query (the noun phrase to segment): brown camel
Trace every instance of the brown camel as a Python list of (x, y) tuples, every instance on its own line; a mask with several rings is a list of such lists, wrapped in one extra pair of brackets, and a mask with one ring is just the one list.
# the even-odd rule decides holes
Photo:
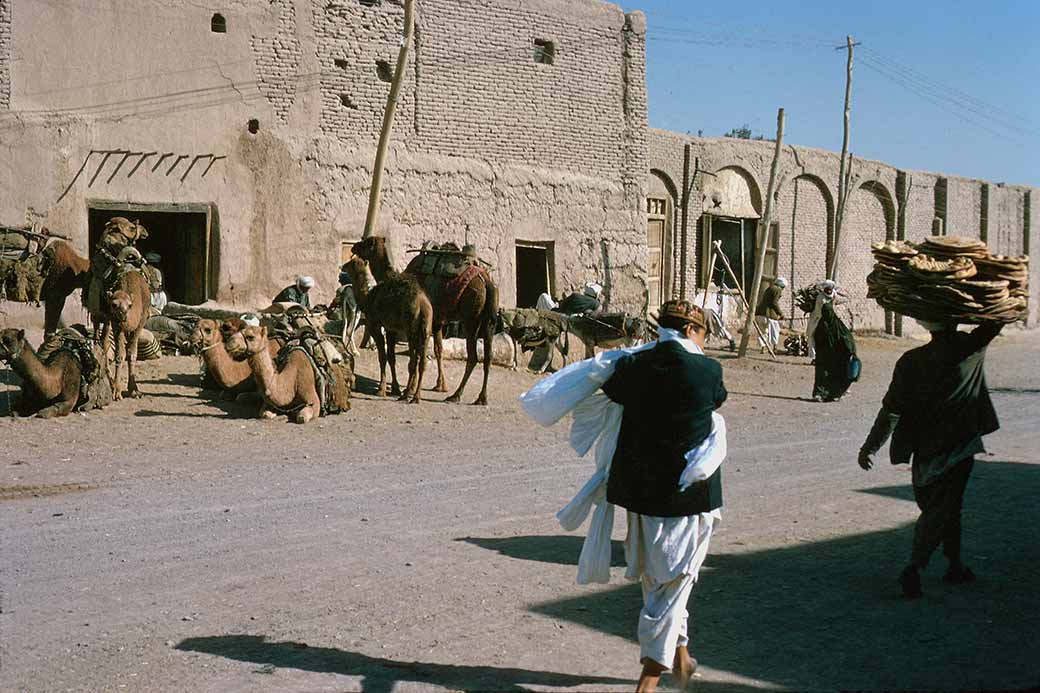
[(46, 271), (41, 295), (45, 306), (45, 335), (49, 335), (58, 329), (62, 312), (68, 297), (76, 289), (86, 289), (89, 277), (90, 263), (88, 259), (79, 255), (67, 241), (57, 240), (50, 244), (43, 252)]
[[(485, 270), (471, 273), (465, 286), (460, 288), (457, 301), (439, 301), (434, 304), (433, 329), (434, 347), (438, 370), (436, 392), (448, 392), (443, 369), (443, 329), (446, 322), (459, 321), (462, 325), (467, 343), (467, 361), (464, 375), (457, 389), (446, 401), (459, 402), (465, 387), (477, 363), (477, 339), (484, 338), (483, 377), (482, 388), (474, 404), (487, 405), (487, 387), (492, 355), (492, 342), (498, 311), (498, 289)], [(361, 240), (352, 247), (353, 254), (368, 261), (373, 274), (380, 283), (395, 273), (391, 265), (384, 238), (373, 236)], [(443, 296), (457, 292), (446, 289), (452, 278), (433, 276), (421, 276), (414, 265), (409, 265), (404, 274), (415, 276), (428, 295)]]
[[(198, 321), (190, 339), (193, 347), (204, 363), (207, 372), (224, 392), (226, 398), (231, 399), (237, 396), (255, 391), (256, 386), (249, 363), (232, 359), (225, 348), (224, 335), (238, 331), (245, 326), (244, 322), (237, 318), (219, 323), (215, 320), (203, 318)], [(278, 339), (270, 339), (269, 348), (273, 358), (284, 343)]]
[(23, 416), (35, 416), (45, 418), (65, 416), (73, 411), (80, 399), (81, 379), (81, 364), (74, 354), (64, 350), (58, 351), (44, 364), (26, 339), (24, 330), (8, 328), (0, 331), (0, 360), (6, 361), (22, 380), (21, 395), (13, 413)]
[[(375, 287), (371, 286), (368, 262), (356, 255), (345, 267), (352, 280), (359, 307), (365, 317), (368, 332), (376, 342), (380, 365), (380, 379), (377, 396), (386, 396), (386, 367), (389, 362), (392, 384), (392, 394), (412, 403), (418, 403), (421, 398), (421, 385), (425, 369), (426, 348), (431, 332), (434, 311), (429, 299), (414, 277), (390, 272)], [(396, 372), (396, 342), (400, 337), (407, 341), (409, 357), (408, 371), (409, 375), (405, 391), (401, 395)]]
[(128, 394), (134, 398), (142, 396), (137, 384), (135, 374), (138, 341), (145, 323), (149, 316), (150, 302), (150, 287), (144, 275), (136, 270), (129, 270), (122, 274), (117, 280), (113, 289), (106, 293), (107, 303), (105, 313), (102, 319), (103, 327), (100, 344), (106, 345), (109, 333), (113, 334), (114, 348), (114, 372), (111, 377), (113, 401), (122, 399), (122, 391), (119, 385), (121, 365), (125, 354), (128, 362)]
[(314, 369), (305, 353), (297, 350), (290, 352), (284, 366), (278, 371), (270, 352), (270, 346), (266, 327), (245, 325), (235, 331), (226, 333), (225, 347), (232, 358), (248, 363), (263, 399), (259, 413), (260, 418), (273, 419), (281, 412), (288, 412), (294, 422), (304, 424), (321, 414), (321, 401), (317, 391)]

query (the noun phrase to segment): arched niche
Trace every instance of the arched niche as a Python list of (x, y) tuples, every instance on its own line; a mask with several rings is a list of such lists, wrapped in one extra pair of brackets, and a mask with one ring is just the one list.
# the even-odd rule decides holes
[(762, 208), (762, 195), (754, 176), (741, 166), (726, 166), (711, 174), (705, 174), (701, 183), (703, 198), (703, 212), (718, 216), (745, 219), (761, 218)]

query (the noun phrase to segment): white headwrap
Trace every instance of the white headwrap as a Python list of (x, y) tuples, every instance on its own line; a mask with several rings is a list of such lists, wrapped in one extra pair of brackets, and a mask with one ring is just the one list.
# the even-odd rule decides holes
[(774, 284), (782, 288), (787, 286), (787, 280), (783, 276), (779, 276), (774, 280)]
[(253, 314), (245, 314), (239, 317), (247, 326), (258, 327), (260, 326), (260, 321), (259, 317)]
[(311, 288), (316, 284), (313, 278), (309, 276), (300, 276), (297, 280), (297, 286), (300, 288)]
[(585, 285), (584, 290), (584, 294), (589, 297), (598, 298), (602, 292), (604, 288), (599, 284), (594, 282), (590, 282)]
[(820, 290), (835, 289), (837, 285), (833, 280), (827, 279), (822, 281), (817, 285)]

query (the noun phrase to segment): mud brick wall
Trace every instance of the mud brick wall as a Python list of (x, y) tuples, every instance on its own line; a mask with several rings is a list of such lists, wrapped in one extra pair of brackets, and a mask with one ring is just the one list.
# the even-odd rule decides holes
[(9, 109), (11, 80), (10, 73), (11, 36), (12, 27), (11, 6), (11, 0), (0, 0), (0, 109)]
[[(1029, 239), (1037, 236), (1032, 188), (991, 184), (984, 181), (918, 171), (900, 171), (881, 162), (854, 159), (851, 190), (837, 254), (838, 281), (850, 295), (850, 308), (856, 328), (914, 331), (911, 321), (898, 321), (866, 297), (865, 279), (873, 267), (870, 244), (888, 239), (901, 238), (917, 242), (932, 234), (935, 218), (945, 219), (947, 233), (981, 238), (984, 220), (991, 249), (1002, 254), (1024, 253)], [(793, 308), (793, 291), (827, 275), (828, 248), (833, 246), (839, 162), (838, 153), (786, 145), (781, 154), (772, 222), (779, 225), (779, 272), (788, 278), (791, 288), (785, 304)], [(682, 266), (679, 246), (671, 255), (676, 275), (684, 274), (687, 280), (687, 296), (693, 296), (700, 280), (705, 181), (724, 169), (739, 169), (750, 183), (752, 198), (765, 195), (774, 147), (773, 143), (722, 138), (699, 138), (651, 129), (648, 150), (650, 173), (662, 182), (665, 189), (682, 191), (684, 145), (691, 145), (691, 170), (698, 168), (690, 195), (686, 265)], [(681, 196), (677, 191), (672, 202), (676, 206), (674, 235), (680, 238)], [(1033, 322), (1040, 315), (1033, 298)]]
[(271, 5), (272, 10), (276, 13), (274, 34), (270, 35), (254, 35), (251, 40), (258, 80), (258, 88), (272, 106), (278, 119), (283, 122), (287, 120), (289, 111), (295, 100), (297, 84), (300, 80), (299, 69), (302, 51), (297, 32), (296, 9), (293, 0), (275, 0)]

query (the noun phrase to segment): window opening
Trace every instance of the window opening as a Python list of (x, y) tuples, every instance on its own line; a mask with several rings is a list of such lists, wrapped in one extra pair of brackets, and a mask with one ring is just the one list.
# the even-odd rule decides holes
[(392, 82), (394, 74), (394, 70), (386, 60), (378, 60), (376, 63), (376, 69), (378, 78), (382, 81), (387, 83)]
[(257, 134), (259, 130), (260, 125), (258, 119), (249, 119), (247, 126), (249, 133), (253, 134)]
[(534, 39), (534, 62), (540, 64), (546, 64), (550, 65), (554, 63), (555, 55), (555, 44), (551, 41), (543, 39)]
[(365, 7), (377, 7), (381, 6), (381, 0), (359, 0), (361, 5)]
[(345, 94), (341, 94), (339, 98), (342, 106), (352, 109), (357, 109), (357, 105), (353, 102), (349, 96)]
[(214, 33), (227, 33), (227, 22), (225, 17), (219, 13), (215, 13), (211, 19), (211, 31)]

